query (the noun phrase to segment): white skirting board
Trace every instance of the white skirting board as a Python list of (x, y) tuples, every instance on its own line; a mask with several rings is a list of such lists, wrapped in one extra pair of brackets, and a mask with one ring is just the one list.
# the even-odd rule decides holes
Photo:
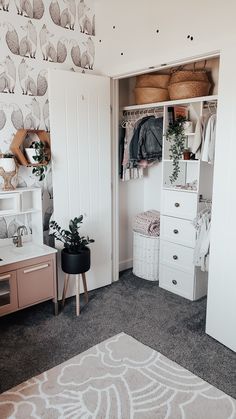
[(119, 270), (120, 272), (133, 267), (133, 259), (126, 259), (128, 260), (120, 261), (119, 264)]

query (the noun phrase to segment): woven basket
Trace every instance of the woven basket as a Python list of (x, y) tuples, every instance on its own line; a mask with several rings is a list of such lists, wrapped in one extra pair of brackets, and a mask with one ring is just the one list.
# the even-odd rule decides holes
[(143, 87), (137, 87), (139, 88), (135, 88), (135, 101), (137, 105), (152, 103), (165, 101), (169, 100), (169, 96), (168, 89), (159, 88)]
[(187, 81), (202, 81), (209, 82), (208, 76), (206, 71), (204, 70), (179, 70), (177, 71), (172, 73), (171, 77), (170, 78), (170, 82), (169, 84), (177, 83)]
[(154, 74), (144, 74), (146, 75), (141, 75), (136, 77), (136, 87), (150, 87), (167, 89), (168, 87), (169, 82), (170, 78), (170, 75)]
[(133, 232), (133, 271), (134, 275), (147, 280), (153, 281), (157, 281), (159, 278), (159, 237), (146, 236), (136, 232)]
[(184, 82), (181, 82), (172, 84), (168, 87), (170, 98), (171, 100), (184, 99), (196, 97), (206, 96), (209, 94), (210, 86), (211, 86), (209, 82), (203, 81), (188, 81)]

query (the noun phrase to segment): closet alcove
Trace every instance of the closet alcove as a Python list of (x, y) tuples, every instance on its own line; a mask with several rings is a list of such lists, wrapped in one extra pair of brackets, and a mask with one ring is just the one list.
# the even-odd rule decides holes
[[(132, 229), (134, 217), (139, 213), (152, 209), (162, 212), (165, 198), (165, 191), (169, 189), (172, 190), (176, 186), (170, 184), (169, 177), (172, 170), (172, 163), (169, 156), (169, 146), (163, 136), (163, 151), (162, 162), (156, 163), (151, 167), (145, 169), (143, 179), (134, 179), (127, 181), (119, 180), (119, 269), (120, 271), (133, 267), (133, 233)], [(136, 83), (136, 75), (119, 79), (119, 122), (121, 122), (127, 114), (136, 116), (137, 119), (147, 115), (157, 112), (163, 115), (164, 121), (164, 134), (168, 124), (168, 108), (175, 106), (184, 106), (188, 111), (189, 118), (193, 123), (193, 131), (195, 131), (196, 124), (199, 118), (211, 111), (211, 102), (216, 108), (217, 104), (218, 85), (220, 58), (218, 55), (213, 57), (189, 62), (187, 64), (183, 63), (185, 69), (193, 70), (194, 64), (196, 69), (202, 69), (204, 65), (211, 83), (211, 88), (207, 97), (199, 97), (180, 100), (175, 101), (171, 100), (164, 102), (141, 105), (136, 105), (134, 91)], [(190, 182), (198, 178), (196, 194), (196, 214), (205, 204), (200, 202), (200, 196), (210, 201), (212, 196), (214, 165), (202, 162), (198, 160), (180, 161), (181, 170), (178, 181), (182, 177), (185, 182)], [(200, 274), (202, 285), (195, 296), (193, 291), (188, 295), (180, 292), (179, 294), (193, 300), (197, 299), (206, 294), (207, 290), (207, 279), (206, 274)], [(158, 71), (156, 69), (151, 71), (156, 73), (160, 71), (160, 74), (168, 74), (179, 67), (175, 65), (162, 68)], [(191, 149), (191, 142), (194, 136), (194, 132), (188, 138), (188, 145)], [(161, 251), (160, 258), (160, 264), (163, 264), (164, 255)], [(186, 197), (189, 191), (182, 192), (176, 191), (177, 196), (184, 193)], [(161, 223), (166, 220), (161, 216)], [(170, 214), (171, 217), (175, 217), (175, 214)], [(164, 276), (168, 276), (166, 271)], [(171, 288), (165, 288), (171, 290)]]

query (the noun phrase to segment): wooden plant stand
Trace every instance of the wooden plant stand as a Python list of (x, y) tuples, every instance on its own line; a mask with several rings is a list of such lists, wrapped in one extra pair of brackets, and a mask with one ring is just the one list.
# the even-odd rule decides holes
[[(80, 314), (80, 275), (82, 276), (83, 286), (84, 290), (85, 300), (86, 304), (87, 304), (89, 300), (87, 287), (86, 274), (84, 273), (80, 274), (77, 274), (75, 275), (76, 285), (76, 315), (79, 316)], [(70, 274), (66, 274), (65, 277), (63, 292), (62, 299), (62, 307), (64, 307), (65, 303), (66, 295), (68, 287), (69, 282)]]

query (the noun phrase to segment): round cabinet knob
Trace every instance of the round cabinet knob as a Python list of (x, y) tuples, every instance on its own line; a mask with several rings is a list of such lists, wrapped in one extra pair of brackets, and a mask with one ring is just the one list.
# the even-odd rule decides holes
[(180, 232), (176, 229), (173, 230), (174, 234), (178, 234)]
[(175, 205), (176, 208), (180, 207), (180, 203), (176, 202)]
[(177, 285), (177, 281), (176, 280), (172, 280), (172, 283), (175, 285)]
[(178, 260), (178, 256), (176, 255), (174, 255), (173, 258), (174, 260)]

